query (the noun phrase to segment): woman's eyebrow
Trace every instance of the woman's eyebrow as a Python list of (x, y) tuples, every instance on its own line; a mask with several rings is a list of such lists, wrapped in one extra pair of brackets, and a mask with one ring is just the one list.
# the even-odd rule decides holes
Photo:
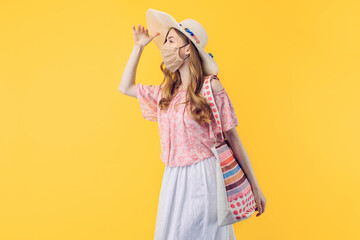
[(171, 36), (169, 37), (168, 38), (168, 39), (173, 38), (175, 37)]

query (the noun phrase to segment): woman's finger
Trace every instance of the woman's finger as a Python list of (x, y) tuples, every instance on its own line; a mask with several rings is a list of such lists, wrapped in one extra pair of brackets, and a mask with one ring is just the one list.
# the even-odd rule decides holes
[(262, 208), (260, 199), (257, 200), (258, 210), (258, 214), (255, 216), (260, 216), (262, 213)]
[(259, 211), (259, 206), (258, 201), (259, 200), (255, 199), (256, 206), (255, 210), (258, 211)]

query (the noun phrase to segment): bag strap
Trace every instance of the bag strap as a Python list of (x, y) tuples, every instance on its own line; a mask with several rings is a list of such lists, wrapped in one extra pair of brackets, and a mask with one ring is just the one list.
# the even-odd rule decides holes
[(205, 98), (210, 105), (211, 109), (212, 109), (212, 113), (217, 124), (217, 126), (220, 131), (221, 137), (219, 141), (216, 135), (215, 135), (211, 125), (213, 124), (209, 123), (211, 131), (214, 136), (216, 143), (220, 143), (224, 141), (225, 137), (224, 138), (221, 125), (221, 121), (219, 112), (217, 107), (215, 101), (212, 91), (211, 85), (210, 82), (212, 79), (219, 80), (217, 76), (218, 75), (211, 75), (207, 77), (206, 78), (200, 92)]

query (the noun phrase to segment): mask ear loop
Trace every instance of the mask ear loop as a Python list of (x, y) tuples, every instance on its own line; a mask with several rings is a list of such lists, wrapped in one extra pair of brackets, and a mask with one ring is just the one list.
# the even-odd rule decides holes
[(188, 45), (189, 44), (191, 43), (188, 43), (180, 47), (179, 48), (179, 49), (183, 47)]
[[(182, 60), (186, 61), (185, 60), (190, 57), (190, 54), (189, 54)], [(191, 43), (188, 43), (178, 48), (179, 49), (183, 47), (188, 45), (189, 44)]]

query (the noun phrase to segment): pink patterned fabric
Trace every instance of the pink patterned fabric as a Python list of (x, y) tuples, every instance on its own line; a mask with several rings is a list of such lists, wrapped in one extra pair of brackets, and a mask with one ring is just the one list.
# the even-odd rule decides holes
[[(220, 132), (213, 116), (211, 116), (211, 125), (214, 133), (211, 131), (210, 124), (202, 126), (192, 119), (187, 112), (184, 104), (180, 104), (186, 100), (186, 90), (180, 90), (174, 97), (169, 107), (166, 111), (161, 111), (158, 105), (161, 98), (161, 90), (159, 85), (144, 85), (140, 83), (136, 85), (136, 92), (142, 114), (145, 119), (158, 122), (160, 135), (161, 151), (161, 159), (166, 165), (170, 167), (191, 165), (213, 156), (211, 148), (215, 143), (213, 136)], [(233, 106), (225, 89), (225, 88), (218, 92), (213, 92), (214, 97), (220, 114), (222, 128), (224, 132), (229, 130), (234, 127), (238, 126), (238, 120)]]

